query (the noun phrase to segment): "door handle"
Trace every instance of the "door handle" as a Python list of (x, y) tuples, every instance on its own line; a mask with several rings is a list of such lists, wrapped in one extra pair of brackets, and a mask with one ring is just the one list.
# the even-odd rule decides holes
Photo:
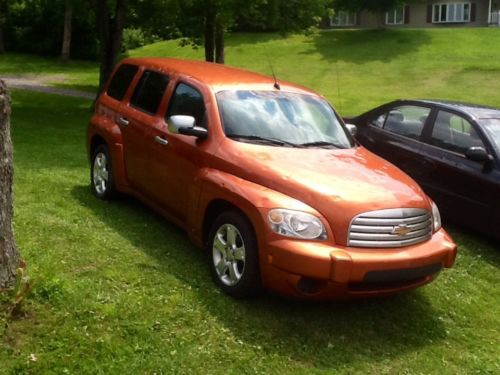
[(156, 136), (154, 139), (156, 143), (160, 143), (159, 144), (164, 146), (168, 145), (169, 141), (159, 136)]
[(123, 117), (119, 117), (117, 121), (117, 122), (119, 125), (128, 126), (130, 122), (127, 118)]

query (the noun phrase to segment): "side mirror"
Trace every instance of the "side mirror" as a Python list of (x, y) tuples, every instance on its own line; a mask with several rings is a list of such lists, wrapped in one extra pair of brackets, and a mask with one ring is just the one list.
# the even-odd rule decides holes
[(487, 162), (491, 160), (491, 157), (483, 147), (471, 147), (467, 149), (465, 154), (466, 158), (472, 161), (482, 163)]
[(208, 136), (208, 132), (206, 128), (196, 126), (196, 121), (193, 116), (179, 115), (175, 115), (168, 118), (168, 131), (174, 134), (179, 134), (191, 136), (204, 139)]
[(357, 126), (352, 124), (346, 124), (346, 127), (352, 136), (355, 137), (357, 136)]

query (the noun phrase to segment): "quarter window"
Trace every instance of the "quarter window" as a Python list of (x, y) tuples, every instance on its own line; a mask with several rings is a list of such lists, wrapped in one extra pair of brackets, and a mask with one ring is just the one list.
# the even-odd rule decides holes
[(419, 139), (425, 124), (430, 113), (430, 109), (428, 108), (413, 106), (404, 106), (395, 108), (387, 113), (387, 117), (384, 126), (384, 130), (413, 139)]
[(119, 101), (123, 100), (129, 86), (139, 68), (135, 65), (123, 64), (117, 70), (112, 78), (107, 90), (107, 95)]
[(204, 102), (202, 95), (195, 89), (187, 84), (182, 83), (177, 86), (168, 111), (167, 118), (176, 115), (184, 115), (193, 116), (196, 120), (196, 126), (206, 127), (206, 114)]
[(135, 90), (132, 98), (130, 104), (134, 107), (147, 113), (152, 115), (157, 113), (159, 106), (169, 81), (168, 77), (160, 73), (152, 71), (145, 71), (142, 76)]
[(330, 25), (333, 26), (354, 26), (356, 23), (356, 14), (354, 13), (349, 12), (345, 11), (336, 11), (334, 17), (333, 15), (330, 19)]
[(470, 3), (441, 3), (433, 5), (433, 23), (442, 23), (465, 22), (470, 22), (470, 13), (471, 7)]
[(386, 24), (389, 25), (397, 25), (404, 24), (405, 16), (405, 7), (403, 6), (395, 9), (386, 13)]
[(370, 124), (376, 127), (381, 128), (383, 127), (387, 116), (387, 113), (385, 113), (375, 118), (370, 121)]
[(466, 119), (452, 113), (444, 111), (440, 111), (435, 121), (430, 144), (456, 153), (465, 154), (466, 150), (471, 147), (484, 147), (483, 143), (480, 139), (477, 133), (471, 124)]

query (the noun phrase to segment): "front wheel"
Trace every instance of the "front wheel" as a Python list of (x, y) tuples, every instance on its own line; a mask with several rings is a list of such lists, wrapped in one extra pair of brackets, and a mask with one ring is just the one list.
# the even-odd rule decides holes
[(99, 145), (94, 151), (92, 155), (90, 179), (91, 177), (91, 188), (94, 195), (99, 198), (105, 200), (111, 199), (116, 196), (116, 192), (114, 186), (113, 174), (111, 158), (107, 145)]
[(207, 249), (210, 256), (210, 266), (212, 275), (216, 284), (225, 292), (234, 297), (248, 297), (256, 294), (261, 287), (259, 268), (258, 246), (252, 226), (246, 217), (239, 213), (234, 211), (227, 211), (218, 216), (213, 225), (209, 236)]

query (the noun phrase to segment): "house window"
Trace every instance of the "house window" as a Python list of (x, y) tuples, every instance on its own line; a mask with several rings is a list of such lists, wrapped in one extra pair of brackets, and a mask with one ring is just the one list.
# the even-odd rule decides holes
[(433, 9), (433, 23), (449, 23), (466, 22), (470, 22), (470, 11), (471, 7), (470, 3), (446, 3), (442, 4), (434, 4)]
[(399, 25), (404, 24), (405, 18), (405, 7), (403, 6), (390, 11), (386, 13), (386, 24), (389, 25)]
[(356, 25), (356, 14), (354, 13), (349, 12), (345, 11), (336, 11), (334, 17), (333, 15), (330, 19), (330, 25), (333, 26), (352, 26)]

